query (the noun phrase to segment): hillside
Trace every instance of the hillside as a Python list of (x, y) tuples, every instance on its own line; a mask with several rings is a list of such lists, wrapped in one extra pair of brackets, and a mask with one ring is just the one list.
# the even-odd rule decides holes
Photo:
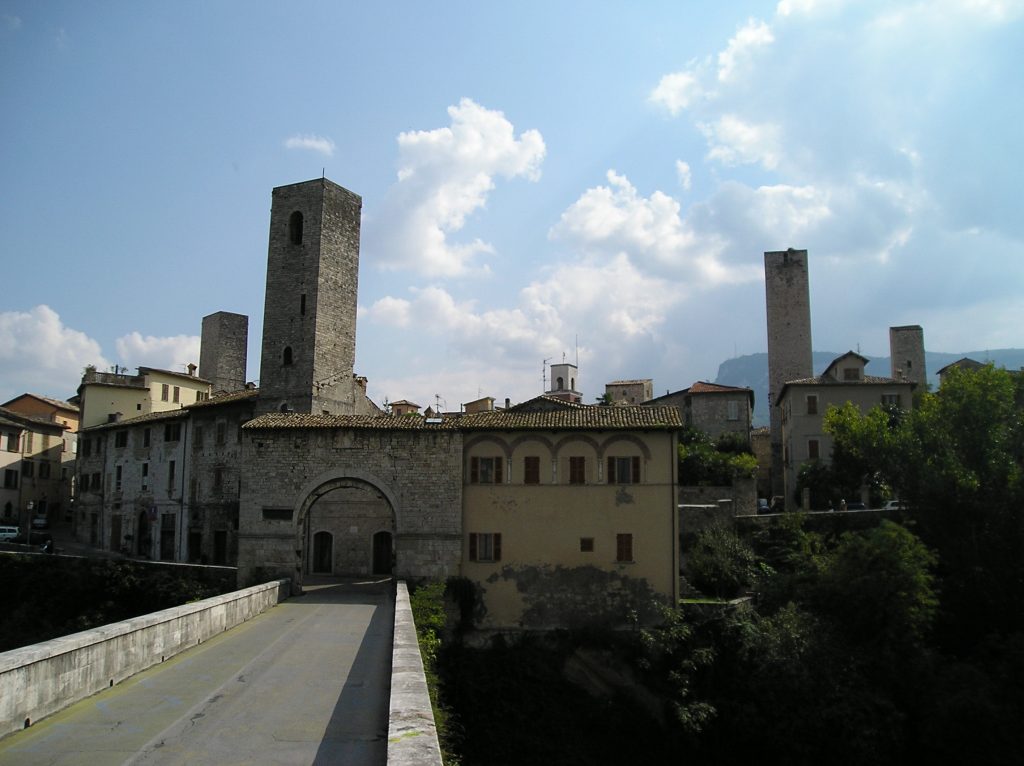
[[(768, 426), (768, 353), (757, 353), (734, 358), (721, 363), (715, 382), (724, 385), (749, 387), (755, 392), (754, 427)], [(1024, 368), (1024, 349), (999, 349), (956, 353), (926, 351), (926, 362), (930, 387), (933, 391), (938, 385), (938, 371), (947, 365), (964, 357), (968, 357), (982, 362), (993, 361), (996, 366), (1014, 370)], [(889, 356), (871, 357), (866, 369), (867, 374), (886, 377), (891, 373)], [(843, 353), (816, 351), (812, 353), (815, 374), (821, 374), (830, 362)]]

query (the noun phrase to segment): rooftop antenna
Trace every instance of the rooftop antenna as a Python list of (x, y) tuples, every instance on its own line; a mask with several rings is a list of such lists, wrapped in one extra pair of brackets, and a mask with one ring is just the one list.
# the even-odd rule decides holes
[(575, 365), (578, 369), (579, 365), (579, 361), (578, 340), (578, 332), (574, 337), (575, 361)]
[(542, 361), (542, 391), (547, 392), (546, 375), (546, 370), (548, 362), (550, 362), (551, 358), (547, 358)]

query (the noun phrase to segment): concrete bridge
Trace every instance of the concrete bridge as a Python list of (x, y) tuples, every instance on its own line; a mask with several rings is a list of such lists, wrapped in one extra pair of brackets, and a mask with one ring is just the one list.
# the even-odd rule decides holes
[[(325, 579), (306, 586), (304, 595), (268, 607), (234, 627), (220, 624), (224, 603), (235, 604), (228, 595), (0, 655), (0, 707), (7, 730), (22, 729), (0, 740), (0, 764), (393, 764), (441, 764), (405, 583)], [(84, 691), (98, 665), (101, 682), (106, 674), (126, 673), (103, 690), (60, 709)], [(276, 600), (278, 589), (265, 586), (255, 598)], [(190, 647), (170, 657), (176, 645)], [(116, 671), (115, 664), (126, 662), (126, 670)], [(153, 666), (135, 673), (131, 667)], [(203, 639), (201, 630), (216, 634)], [(58, 712), (45, 713), (48, 704)]]

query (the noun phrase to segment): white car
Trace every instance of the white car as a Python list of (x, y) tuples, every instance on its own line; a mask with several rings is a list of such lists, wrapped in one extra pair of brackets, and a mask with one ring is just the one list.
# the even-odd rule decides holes
[(10, 542), (17, 538), (19, 534), (19, 528), (16, 526), (0, 526), (0, 542)]
[(900, 500), (889, 500), (882, 506), (882, 510), (891, 511), (905, 509), (907, 505)]

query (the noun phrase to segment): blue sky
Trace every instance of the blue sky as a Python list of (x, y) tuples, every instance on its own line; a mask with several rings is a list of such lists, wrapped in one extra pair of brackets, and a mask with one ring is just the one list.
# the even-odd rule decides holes
[(223, 309), (250, 316), (249, 379), (257, 380), (271, 188), (325, 175), (364, 198), (356, 365), (375, 401), (406, 399), (454, 408), (483, 394), (520, 401), (542, 392), (543, 360), (580, 359), (581, 390), (591, 402), (611, 379), (653, 378), (658, 393), (714, 378), (721, 360), (765, 350), (763, 250), (809, 249), (814, 348), (887, 355), (889, 325), (922, 324), (929, 351), (1024, 347), (1024, 227), (1019, 188), (1024, 158), (1024, 3), (1020, 0), (932, 0), (928, 3), (784, 0), (780, 2), (516, 3), (0, 2), (0, 402), (27, 390), (64, 399), (73, 394), (85, 364), (183, 368), (197, 361), (201, 316)]

